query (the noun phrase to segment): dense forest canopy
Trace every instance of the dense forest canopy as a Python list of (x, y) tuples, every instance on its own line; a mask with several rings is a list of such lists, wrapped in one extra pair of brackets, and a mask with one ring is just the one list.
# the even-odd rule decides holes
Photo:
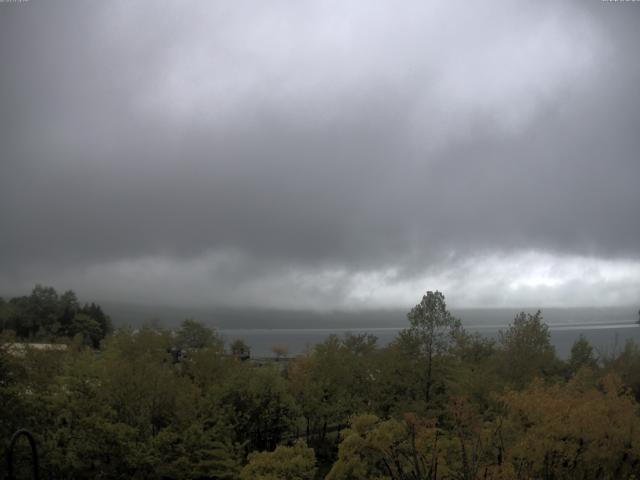
[[(52, 288), (37, 286), (30, 295), (0, 303), (2, 330), (0, 349), (0, 436), (6, 440), (15, 429), (27, 426), (37, 437), (45, 479), (145, 479), (370, 480), (635, 478), (640, 466), (640, 348), (630, 341), (623, 350), (601, 357), (582, 336), (576, 341), (566, 362), (557, 357), (541, 312), (517, 315), (495, 341), (469, 332), (448, 310), (443, 293), (429, 291), (408, 314), (408, 325), (391, 344), (381, 348), (372, 334), (331, 336), (299, 357), (288, 357), (285, 346), (275, 346), (272, 362), (253, 362), (246, 344), (236, 340), (228, 351), (217, 332), (189, 318), (174, 332), (151, 324), (137, 330), (122, 327), (112, 332), (107, 315), (95, 304), (80, 306), (72, 291), (59, 295)], [(68, 336), (66, 350), (11, 350), (16, 338), (48, 340)]]

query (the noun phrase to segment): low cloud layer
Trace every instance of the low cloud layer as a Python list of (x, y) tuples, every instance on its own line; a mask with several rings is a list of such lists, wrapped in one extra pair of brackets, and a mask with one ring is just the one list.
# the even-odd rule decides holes
[(640, 175), (638, 26), (640, 7), (634, 4), (544, 1), (525, 6), (506, 1), (474, 6), (461, 2), (410, 2), (400, 6), (386, 2), (186, 2), (31, 2), (0, 5), (0, 193), (0, 292), (16, 293), (39, 281), (77, 290), (86, 296), (131, 302), (320, 309), (407, 306), (426, 289), (442, 289), (454, 306), (575, 305), (628, 305), (640, 302)]

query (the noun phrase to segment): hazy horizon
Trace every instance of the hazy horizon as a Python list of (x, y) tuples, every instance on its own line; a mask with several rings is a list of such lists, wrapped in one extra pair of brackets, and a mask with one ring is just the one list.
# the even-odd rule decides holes
[[(407, 314), (411, 307), (368, 310), (335, 310), (329, 311), (231, 308), (215, 307), (181, 307), (141, 305), (123, 303), (101, 302), (105, 310), (113, 319), (116, 326), (130, 325), (135, 327), (154, 320), (166, 328), (176, 328), (184, 318), (191, 318), (218, 329), (258, 329), (301, 328), (332, 329), (401, 327), (408, 326)], [(534, 314), (540, 308), (546, 323), (553, 325), (559, 324), (620, 323), (634, 322), (638, 320), (638, 309), (634, 306), (602, 307), (551, 307), (543, 308), (521, 306), (523, 307), (477, 308), (450, 308), (451, 312), (467, 326), (492, 325), (508, 325), (516, 314), (522, 311)]]

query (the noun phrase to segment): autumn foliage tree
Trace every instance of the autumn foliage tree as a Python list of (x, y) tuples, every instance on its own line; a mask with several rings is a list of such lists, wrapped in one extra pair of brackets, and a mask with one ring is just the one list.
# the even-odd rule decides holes
[(603, 378), (595, 385), (587, 387), (579, 380), (575, 380), (566, 385), (558, 384), (547, 386), (540, 380), (535, 381), (523, 391), (506, 393), (504, 400), (507, 408), (505, 431), (509, 447), (505, 449), (505, 460), (511, 463), (518, 478), (633, 478), (640, 466), (640, 408), (618, 377), (610, 375)]

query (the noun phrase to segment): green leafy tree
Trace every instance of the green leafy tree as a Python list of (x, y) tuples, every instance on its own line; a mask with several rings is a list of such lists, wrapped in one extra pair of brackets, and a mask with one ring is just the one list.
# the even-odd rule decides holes
[[(380, 352), (376, 360), (373, 374), (374, 380), (374, 411), (383, 417), (387, 417), (409, 411), (417, 411), (426, 409), (425, 400), (426, 372), (424, 359), (421, 353), (421, 349), (418, 339), (407, 330), (403, 330), (398, 335), (395, 340)], [(432, 366), (432, 373), (438, 378), (443, 378), (440, 371), (441, 362), (435, 362), (438, 371), (434, 372)]]
[(76, 313), (73, 318), (69, 327), (69, 334), (73, 336), (78, 335), (82, 338), (83, 344), (96, 348), (97, 348), (102, 337), (102, 330), (100, 324), (95, 319), (84, 313)]
[(13, 330), (14, 327), (11, 323), (11, 305), (0, 297), (0, 332), (8, 330)]
[(501, 390), (504, 385), (495, 367), (496, 359), (496, 340), (488, 338), (478, 333), (470, 334), (465, 332), (457, 337), (457, 342), (454, 352), (455, 360), (449, 373), (451, 377), (447, 386), (451, 395), (468, 399), (475, 405), (488, 414), (500, 406), (495, 402), (493, 392)]
[[(101, 340), (112, 331), (111, 319), (102, 311), (100, 306), (94, 303), (80, 307), (76, 294), (70, 289), (59, 296), (53, 287), (42, 286), (37, 284), (29, 296), (14, 297), (4, 305), (0, 305), (0, 330), (14, 330), (18, 338), (39, 342), (47, 342), (54, 341), (62, 337), (72, 337), (80, 333), (91, 340), (87, 342), (97, 348)], [(93, 322), (97, 324), (98, 328), (94, 328)], [(92, 322), (87, 321), (88, 316)]]
[(58, 388), (49, 396), (44, 398), (43, 406), (39, 411), (44, 412), (42, 422), (33, 429), (42, 435), (42, 451), (43, 467), (54, 478), (95, 478), (99, 479), (118, 478), (148, 478), (152, 472), (155, 459), (144, 434), (137, 426), (120, 421), (108, 396), (104, 390), (105, 384), (101, 363), (91, 351), (83, 350), (71, 361), (65, 374), (57, 378)]
[(117, 421), (133, 427), (144, 437), (152, 437), (169, 426), (188, 426), (195, 415), (197, 388), (188, 377), (179, 374), (172, 362), (168, 349), (172, 340), (168, 332), (157, 332), (146, 327), (135, 333), (123, 331), (108, 338), (101, 356), (101, 363), (103, 370), (101, 395), (113, 411)]
[(86, 314), (99, 323), (102, 334), (102, 337), (104, 337), (113, 331), (112, 323), (110, 317), (106, 315), (100, 306), (92, 302), (92, 303), (83, 306), (80, 311)]
[(424, 364), (424, 398), (427, 403), (431, 400), (434, 377), (434, 371), (439, 358), (451, 352), (455, 345), (457, 336), (461, 333), (461, 321), (452, 316), (447, 309), (444, 295), (438, 291), (428, 291), (419, 303), (407, 314), (411, 327), (403, 333), (406, 343), (414, 342), (417, 348), (417, 353)]
[(580, 369), (585, 367), (593, 369), (597, 368), (597, 360), (594, 354), (592, 347), (584, 336), (582, 334), (574, 343), (571, 349), (570, 357), (568, 362), (568, 366), (571, 374), (575, 375)]
[(316, 462), (313, 449), (307, 447), (305, 441), (298, 441), (292, 446), (279, 446), (272, 452), (266, 452), (252, 453), (248, 459), (248, 463), (242, 470), (240, 478), (243, 480), (313, 480), (316, 472)]
[(230, 346), (231, 354), (237, 359), (242, 360), (246, 360), (250, 358), (251, 351), (249, 345), (241, 339), (237, 339), (232, 342)]
[(30, 339), (34, 339), (44, 337), (53, 330), (53, 334), (57, 334), (58, 302), (58, 295), (52, 287), (45, 287), (41, 285), (36, 285), (29, 296), (13, 297), (9, 302), (13, 307), (11, 322), (11, 327), (19, 337)]
[(58, 320), (60, 316), (60, 307), (58, 294), (54, 288), (40, 285), (36, 285), (28, 299), (28, 307), (26, 313), (29, 319), (29, 323), (32, 324), (34, 329), (38, 329), (33, 333), (40, 337), (44, 337), (59, 334), (61, 325)]
[(177, 332), (176, 338), (177, 344), (180, 348), (189, 349), (199, 349), (212, 348), (219, 350), (223, 350), (223, 343), (215, 331), (192, 319), (185, 319)]
[(246, 445), (247, 451), (258, 450), (272, 450), (281, 442), (286, 433), (290, 431), (299, 416), (299, 412), (294, 400), (279, 369), (272, 367), (255, 367), (237, 362), (232, 375), (228, 376), (223, 384), (212, 387), (208, 393), (206, 404), (208, 410), (218, 412), (232, 428), (235, 443)]
[(154, 440), (154, 445), (159, 458), (156, 469), (156, 473), (159, 478), (166, 478), (192, 480), (210, 478), (222, 480), (237, 480), (242, 466), (242, 458), (241, 451), (238, 445), (234, 445), (229, 439), (228, 432), (220, 431), (216, 428), (206, 428), (201, 424), (195, 424), (184, 430), (179, 430), (172, 428), (163, 430)]
[[(28, 403), (24, 396), (25, 389), (23, 383), (27, 374), (24, 362), (11, 353), (11, 346), (15, 340), (11, 334), (3, 333), (0, 337), (0, 438), (5, 439), (0, 444), (0, 458), (4, 459), (6, 440), (21, 426), (28, 408)], [(4, 478), (4, 462), (0, 462), (0, 478)]]
[[(350, 416), (360, 411), (369, 409), (373, 403), (375, 373), (376, 339), (373, 335), (354, 335), (348, 334), (341, 338), (336, 335), (331, 335), (306, 355), (298, 358), (290, 364), (288, 372), (289, 387), (301, 408), (305, 421), (306, 439), (318, 451), (323, 443), (331, 443), (327, 436), (330, 430), (342, 428)], [(324, 445), (331, 450), (333, 445)]]
[(523, 312), (519, 313), (507, 330), (499, 332), (499, 341), (500, 353), (499, 366), (502, 377), (508, 382), (520, 387), (524, 386), (537, 376), (546, 377), (556, 376), (560, 373), (561, 367), (555, 353), (555, 349), (551, 343), (548, 326), (543, 322), (542, 312), (538, 310), (534, 315)]
[(210, 389), (215, 387), (227, 381), (228, 378), (233, 375), (237, 367), (237, 362), (225, 355), (221, 345), (220, 350), (216, 348), (211, 348), (193, 351), (189, 353), (187, 360), (182, 363), (182, 371), (191, 378), (194, 383), (199, 387), (204, 394)]

